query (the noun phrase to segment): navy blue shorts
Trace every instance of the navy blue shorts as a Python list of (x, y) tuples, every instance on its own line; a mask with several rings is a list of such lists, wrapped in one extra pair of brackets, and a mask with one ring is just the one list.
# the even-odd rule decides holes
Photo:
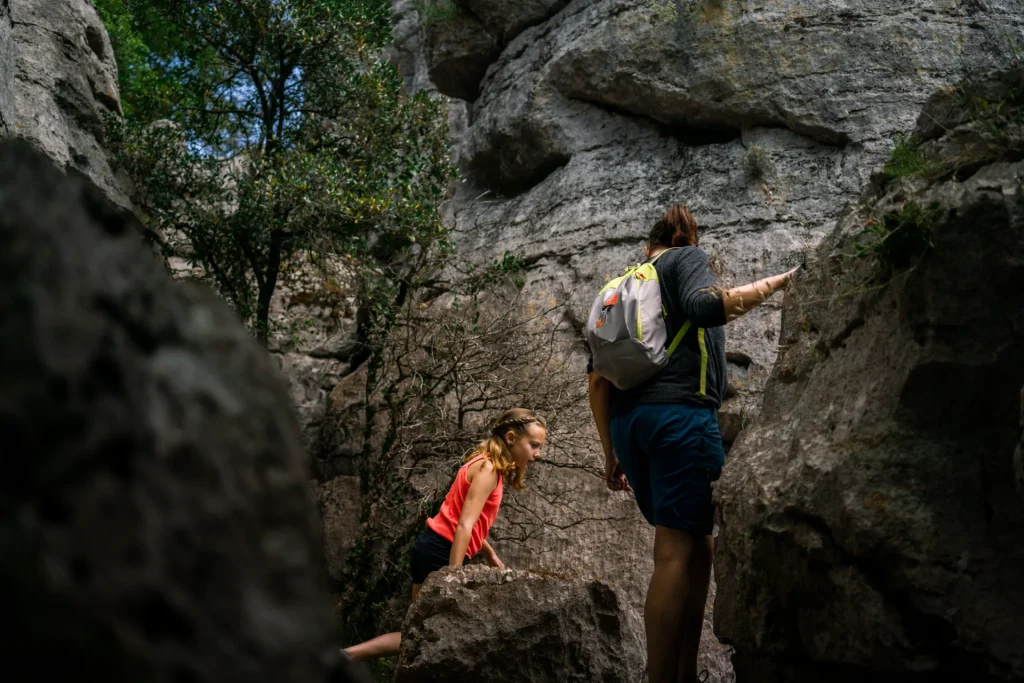
[(712, 482), (719, 478), (724, 464), (724, 453), (715, 409), (684, 404), (641, 404), (611, 419), (611, 433), (614, 449), (623, 472), (632, 487), (640, 510), (650, 524), (688, 531), (698, 535), (711, 535), (713, 528)]
[(448, 565), (452, 543), (427, 526), (417, 537), (411, 549), (411, 571), (413, 584), (422, 584), (430, 573)]

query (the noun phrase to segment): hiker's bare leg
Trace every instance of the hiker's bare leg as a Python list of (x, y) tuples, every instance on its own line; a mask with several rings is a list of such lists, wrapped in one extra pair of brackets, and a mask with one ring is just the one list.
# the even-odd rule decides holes
[(693, 550), (694, 538), (686, 532), (657, 525), (655, 534), (654, 555), (654, 568), (645, 604), (644, 617), (647, 639), (649, 683), (675, 683), (680, 664), (680, 651), (684, 610), (688, 590), (690, 557)]
[(713, 536), (690, 536), (693, 542), (688, 568), (688, 582), (683, 609), (682, 627), (682, 643), (678, 666), (678, 683), (694, 683), (697, 679), (697, 661), (708, 591), (710, 582), (714, 544)]
[[(400, 650), (401, 632), (394, 632), (379, 636), (371, 640), (344, 649), (345, 653), (349, 655), (353, 660), (363, 661), (398, 655)], [(413, 584), (412, 589), (412, 602), (416, 601), (422, 584)]]
[(363, 643), (346, 648), (345, 651), (353, 660), (360, 661), (372, 660), (384, 657), (395, 656), (399, 653), (401, 640), (401, 632), (394, 632), (379, 636)]

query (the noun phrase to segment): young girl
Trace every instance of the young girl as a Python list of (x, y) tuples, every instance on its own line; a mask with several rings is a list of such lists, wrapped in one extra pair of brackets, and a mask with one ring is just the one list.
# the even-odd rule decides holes
[[(416, 600), (422, 584), (430, 573), (445, 566), (459, 566), (482, 550), (488, 565), (500, 568), (505, 567), (486, 539), (490, 527), (497, 516), (506, 479), (516, 490), (524, 488), (525, 476), (529, 465), (539, 457), (546, 438), (546, 421), (538, 414), (528, 409), (514, 408), (503, 413), (492, 425), (490, 436), (479, 444), (468, 456), (459, 471), (437, 515), (427, 520), (426, 526), (414, 543), (411, 554), (412, 600)], [(345, 649), (347, 655), (356, 661), (398, 655), (402, 634), (393, 632)]]

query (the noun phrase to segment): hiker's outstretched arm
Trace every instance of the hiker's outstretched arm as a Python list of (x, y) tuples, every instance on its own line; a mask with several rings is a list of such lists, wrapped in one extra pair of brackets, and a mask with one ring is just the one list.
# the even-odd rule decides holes
[(722, 297), (727, 322), (740, 317), (768, 299), (772, 294), (788, 285), (797, 268), (785, 273), (762, 279), (755, 282), (725, 290)]
[(675, 290), (684, 317), (697, 327), (710, 328), (722, 326), (726, 322), (723, 307), (722, 292), (716, 285), (717, 281), (711, 270), (707, 255), (699, 247), (681, 252), (679, 257), (673, 262), (670, 271), (666, 272), (666, 285)]

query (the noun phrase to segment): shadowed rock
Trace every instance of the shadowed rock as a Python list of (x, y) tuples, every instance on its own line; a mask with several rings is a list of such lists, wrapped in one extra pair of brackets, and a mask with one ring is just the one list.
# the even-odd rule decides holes
[(565, 577), (514, 570), (498, 570), (480, 566), (469, 566), (454, 570), (446, 568), (432, 574), (424, 584), (418, 601), (410, 610), (403, 628), (403, 641), (395, 681), (399, 683), (440, 683), (450, 681), (488, 680), (497, 683), (542, 683), (573, 682), (631, 683), (644, 679), (644, 656), (641, 624), (630, 616), (614, 590), (598, 580), (575, 577)]
[(0, 143), (0, 428), (6, 468), (0, 501), (0, 577), (6, 614), (15, 635), (4, 640), (4, 659), (13, 670), (32, 670), (40, 680), (69, 675), (109, 681), (247, 681), (354, 681), (339, 665), (316, 528), (295, 418), (283, 386), (267, 357), (228, 308), (203, 287), (172, 282), (125, 214), (109, 213), (24, 141)]
[[(718, 489), (722, 524), (715, 564), (719, 583), (714, 624), (720, 639), (734, 645), (737, 681), (940, 681), (955, 675), (978, 681), (1019, 680), (1024, 676), (1024, 590), (1024, 501), (1014, 488), (1013, 455), (1020, 433), (1021, 387), (1024, 382), (1024, 206), (1019, 140), (999, 133), (1003, 125), (1015, 130), (1024, 116), (1020, 92), (1003, 91), (998, 116), (987, 106), (947, 119), (957, 126), (921, 148), (938, 170), (931, 180), (912, 175), (891, 181), (846, 214), (786, 295), (780, 356), (770, 379), (759, 421), (736, 441)], [(954, 139), (991, 152), (988, 136), (1003, 139), (1002, 157), (944, 157)], [(855, 257), (858, 242), (869, 246), (864, 258)], [(872, 238), (863, 234), (872, 225), (884, 231)]]

